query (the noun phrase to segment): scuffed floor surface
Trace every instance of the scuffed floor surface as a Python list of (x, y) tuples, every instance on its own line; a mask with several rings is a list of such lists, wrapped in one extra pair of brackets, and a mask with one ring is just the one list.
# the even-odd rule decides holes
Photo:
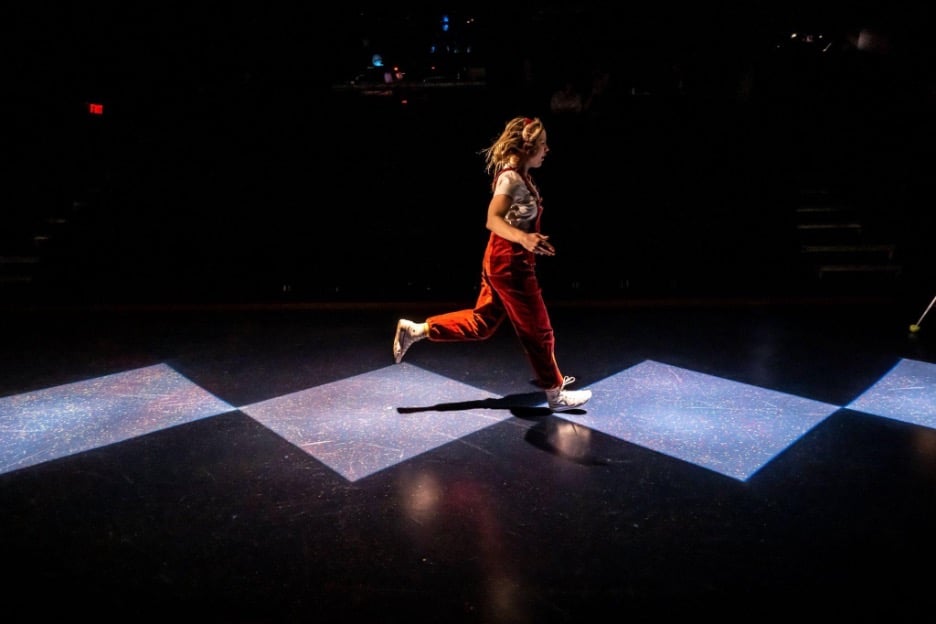
[(446, 310), (447, 306), (271, 306), (266, 308), (50, 309), (4, 312), (0, 391), (0, 541), (7, 571), (5, 612), (11, 622), (68, 617), (123, 622), (180, 617), (212, 622), (506, 622), (655, 621), (669, 617), (715, 617), (723, 621), (778, 621), (810, 614), (898, 619), (928, 606), (930, 580), (919, 572), (936, 554), (936, 354), (928, 329), (908, 334), (913, 306), (805, 302), (792, 304), (561, 306), (553, 310), (559, 365), (595, 396), (583, 410), (551, 414), (508, 327), (485, 344), (416, 344), (396, 366), (390, 350), (396, 319)]

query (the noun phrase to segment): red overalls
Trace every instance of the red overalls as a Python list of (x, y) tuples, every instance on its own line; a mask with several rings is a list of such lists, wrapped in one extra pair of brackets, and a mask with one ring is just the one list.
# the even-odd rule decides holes
[[(428, 339), (433, 342), (457, 342), (485, 340), (493, 335), (505, 318), (509, 319), (536, 375), (536, 383), (544, 388), (555, 388), (563, 385), (563, 376), (557, 365), (554, 354), (555, 341), (554, 334), (535, 271), (535, 254), (524, 249), (520, 244), (512, 243), (492, 232), (483, 257), (480, 293), (473, 308), (432, 316), (426, 319), (429, 328)], [(533, 231), (539, 232), (542, 213), (542, 204), (538, 194), (526, 179), (527, 186), (537, 202), (538, 211)]]

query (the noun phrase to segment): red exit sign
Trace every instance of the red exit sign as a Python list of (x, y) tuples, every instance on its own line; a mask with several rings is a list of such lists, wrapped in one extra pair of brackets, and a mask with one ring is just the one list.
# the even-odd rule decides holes
[(92, 102), (87, 104), (87, 110), (89, 114), (94, 115), (103, 115), (104, 109), (104, 105), (101, 103), (94, 103)]

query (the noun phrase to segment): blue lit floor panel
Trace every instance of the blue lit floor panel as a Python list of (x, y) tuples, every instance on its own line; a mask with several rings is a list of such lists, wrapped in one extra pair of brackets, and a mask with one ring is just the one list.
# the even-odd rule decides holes
[(902, 358), (891, 370), (847, 406), (849, 409), (931, 428), (936, 428), (936, 364)]
[(564, 413), (562, 417), (578, 424), (740, 480), (746, 480), (774, 457), (839, 408), (833, 405), (737, 382), (648, 360), (592, 385), (593, 397), (583, 414)]
[(4, 473), (132, 438), (162, 429), (231, 411), (235, 408), (214, 396), (165, 364), (151, 366), (41, 390), (0, 398), (0, 473)]
[(580, 413), (550, 414), (509, 331), (484, 344), (417, 348), (404, 364), (392, 365), (389, 340), (400, 312), (397, 305), (354, 308), (278, 305), (273, 308), (179, 306), (82, 310), (33, 308), (14, 313), (1, 305), (0, 468), (0, 549), (8, 570), (3, 614), (10, 623), (36, 619), (35, 587), (55, 588), (55, 599), (40, 604), (49, 621), (113, 613), (125, 620), (170, 619), (181, 613), (208, 622), (318, 622), (504, 622), (558, 624), (598, 622), (617, 612), (636, 622), (664, 622), (714, 616), (724, 624), (746, 623), (767, 604), (773, 620), (793, 622), (806, 611), (828, 620), (912, 621), (928, 609), (932, 582), (917, 564), (936, 560), (936, 430), (875, 415), (925, 420), (936, 411), (934, 334), (906, 335), (907, 316), (920, 313), (887, 302), (864, 305), (849, 299), (840, 303), (668, 304), (557, 307), (553, 322), (570, 351), (562, 361), (595, 396)]
[(408, 364), (404, 363), (242, 407), (242, 411), (317, 459), (348, 480), (355, 481), (391, 466), (511, 417), (509, 410), (475, 409), (446, 410), (445, 406), (460, 402), (472, 402), (499, 398), (494, 395)]

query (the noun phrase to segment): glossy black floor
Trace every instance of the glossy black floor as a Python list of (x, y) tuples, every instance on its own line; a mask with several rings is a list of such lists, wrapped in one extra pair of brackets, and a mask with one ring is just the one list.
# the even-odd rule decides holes
[[(785, 617), (861, 615), (894, 622), (928, 607), (936, 542), (936, 431), (842, 407), (744, 481), (596, 431), (571, 450), (558, 442), (564, 418), (532, 406), (527, 365), (509, 329), (485, 344), (415, 344), (405, 363), (510, 399), (492, 406), (504, 419), (359, 480), (349, 481), (238, 409), (0, 475), (6, 621), (88, 617), (103, 622), (181, 617), (219, 622), (576, 622), (608, 617), (641, 621), (703, 615), (730, 621), (777, 621)], [(394, 366), (389, 349), (395, 320), (448, 308), (446, 301), (415, 304), (325, 306), (30, 307), (5, 311), (0, 396), (11, 397), (163, 362), (230, 405), (243, 405)], [(647, 359), (843, 407), (905, 358), (936, 364), (936, 351), (926, 320), (915, 335), (907, 329), (921, 311), (914, 302), (875, 298), (830, 300), (633, 301), (616, 305), (556, 305), (554, 312), (560, 363), (584, 388)]]

